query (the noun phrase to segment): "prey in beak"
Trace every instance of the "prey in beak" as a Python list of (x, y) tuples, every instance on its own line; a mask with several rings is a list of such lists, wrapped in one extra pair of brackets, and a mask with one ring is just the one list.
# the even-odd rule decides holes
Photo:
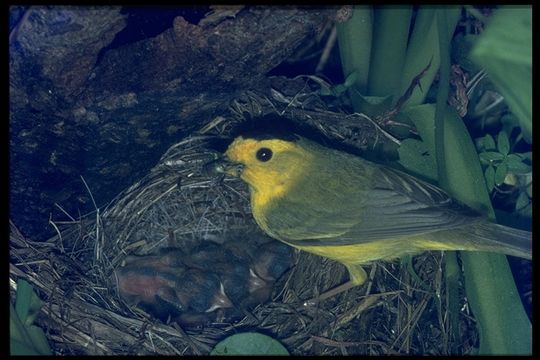
[(232, 162), (224, 155), (220, 155), (217, 159), (212, 161), (208, 163), (203, 166), (203, 172), (213, 177), (220, 175), (227, 175), (235, 177), (240, 177), (244, 169), (244, 165), (242, 164)]

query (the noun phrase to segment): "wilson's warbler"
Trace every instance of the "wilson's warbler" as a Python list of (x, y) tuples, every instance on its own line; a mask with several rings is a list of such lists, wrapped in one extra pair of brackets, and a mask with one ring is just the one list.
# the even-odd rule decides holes
[(240, 178), (249, 185), (252, 211), (256, 222), (267, 234), (296, 248), (335, 260), (345, 265), (349, 272), (350, 280), (340, 291), (363, 283), (367, 276), (361, 265), (374, 260), (391, 259), (428, 250), (464, 250), (496, 252), (531, 259), (531, 233), (492, 223), (478, 213), (454, 200), (441, 189), (400, 171), (371, 162), (354, 155), (325, 147), (294, 133), (281, 138), (269, 136), (237, 137), (229, 146), (216, 170)]

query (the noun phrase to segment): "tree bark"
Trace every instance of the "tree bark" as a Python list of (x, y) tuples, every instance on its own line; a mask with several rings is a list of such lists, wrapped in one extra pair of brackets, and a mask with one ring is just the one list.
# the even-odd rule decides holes
[(293, 7), (219, 7), (196, 25), (180, 17), (175, 18), (173, 26), (157, 36), (103, 51), (126, 25), (126, 18), (119, 7), (102, 7), (36, 6), (27, 9), (10, 34), (10, 217), (32, 239), (44, 239), (54, 230), (47, 223), (52, 212), (53, 218), (65, 217), (53, 204), (58, 203), (75, 218), (95, 208), (79, 176), (85, 177), (99, 208), (109, 202), (117, 193), (143, 176), (169, 146), (219, 115), (227, 114), (230, 101), (248, 89), (268, 92), (270, 84), (266, 74), (290, 55), (309, 37), (317, 33), (336, 9), (301, 9)]

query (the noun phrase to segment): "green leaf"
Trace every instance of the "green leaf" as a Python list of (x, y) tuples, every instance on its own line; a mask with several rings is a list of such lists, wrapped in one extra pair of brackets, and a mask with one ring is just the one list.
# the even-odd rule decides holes
[(482, 138), (483, 144), (483, 150), (495, 150), (496, 148), (496, 146), (494, 138), (489, 134), (488, 134)]
[(509, 153), (510, 147), (508, 136), (504, 131), (500, 131), (498, 135), (497, 140), (497, 148), (500, 153), (504, 155), (506, 155)]
[(32, 324), (40, 310), (42, 303), (30, 284), (21, 278), (17, 283), (17, 293), (15, 307), (10, 302), (10, 335), (11, 353), (21, 355), (31, 355), (35, 354), (48, 355), (52, 354), (43, 330)]
[(508, 171), (508, 172), (516, 174), (526, 174), (531, 172), (532, 171), (532, 167), (520, 161), (519, 157), (513, 154), (510, 154), (507, 159)]
[(382, 114), (390, 108), (392, 103), (392, 97), (391, 95), (383, 97), (371, 96), (364, 96), (358, 93), (357, 93), (355, 97), (355, 103), (356, 101), (355, 110), (357, 107), (362, 110), (360, 111), (370, 117), (375, 117)]
[[(358, 5), (354, 7), (351, 18), (344, 22), (338, 22), (336, 26), (340, 55), (344, 77), (348, 78), (353, 72), (357, 73), (355, 88), (361, 93), (365, 93), (367, 87), (370, 64), (370, 58), (372, 43), (373, 11), (371, 6), (364, 6)], [(353, 99), (352, 92), (350, 97)], [(360, 110), (355, 108), (356, 112)]]
[[(426, 66), (431, 60), (431, 66), (420, 80), (421, 87), (416, 87), (411, 97), (407, 100), (406, 104), (411, 105), (419, 105), (423, 103), (437, 73), (440, 65), (439, 46), (439, 36), (438, 32), (436, 11), (438, 7), (426, 5), (418, 8), (414, 25), (409, 40), (400, 89), (400, 94), (404, 94), (411, 82)], [(460, 17), (461, 11), (461, 6), (448, 6), (444, 8), (447, 13), (448, 37), (450, 38), (455, 31), (456, 25)]]
[(370, 69), (367, 94), (371, 96), (381, 96), (394, 95), (394, 102), (402, 95), (399, 92), (407, 48), (412, 10), (412, 6), (393, 6), (379, 6), (374, 8), (373, 46), (371, 52)]
[(342, 84), (339, 84), (332, 88), (332, 90), (333, 94), (338, 96), (347, 91), (347, 87), (346, 86)]
[(498, 152), (486, 151), (488, 152), (483, 152), (479, 154), (480, 160), (490, 163), (492, 161), (499, 161), (504, 159), (505, 157), (504, 155)]
[(495, 186), (495, 171), (494, 167), (490, 165), (490, 166), (487, 167), (484, 174), (487, 188), (490, 193), (492, 192)]
[(28, 316), (32, 302), (33, 292), (32, 286), (25, 280), (22, 279), (17, 282), (17, 295), (15, 307), (18, 317), (22, 320), (24, 324), (28, 325), (32, 323), (32, 321), (28, 321)]
[(285, 347), (276, 340), (266, 335), (252, 332), (242, 333), (233, 335), (225, 339), (217, 344), (210, 354), (213, 355), (289, 355), (289, 353)]
[(518, 197), (516, 203), (515, 208), (516, 210), (520, 210), (524, 208), (531, 203), (531, 201), (527, 195), (527, 193), (525, 192), (521, 192)]
[(523, 159), (528, 159), (526, 160), (532, 161), (532, 152), (527, 152), (523, 153), (514, 153), (518, 156)]
[(423, 142), (415, 139), (404, 139), (398, 149), (398, 153), (400, 158), (400, 163), (408, 170), (413, 173), (421, 175), (435, 181), (437, 180), (437, 173), (435, 159), (429, 152), (427, 145)]
[(471, 61), (470, 56), (470, 52), (480, 35), (472, 34), (457, 34), (452, 40), (452, 63), (457, 64), (468, 73), (476, 73), (481, 70), (475, 63)]
[(472, 51), (471, 58), (486, 70), (489, 78), (504, 97), (506, 102), (519, 121), (525, 139), (530, 143), (532, 142), (532, 6), (502, 6), (497, 9)]
[[(438, 91), (437, 91), (434, 123), (435, 125), (435, 133), (434, 137), (435, 143), (435, 150), (439, 186), (446, 189), (449, 188), (449, 181), (446, 164), (446, 157), (445, 152), (448, 148), (445, 143), (448, 137), (445, 133), (445, 118), (448, 116), (447, 105), (450, 87), (450, 47), (449, 34), (447, 34), (447, 28), (448, 16), (447, 12), (442, 8), (437, 10), (437, 22), (439, 42), (440, 62)], [(455, 314), (449, 314), (452, 316)]]
[(26, 343), (11, 338), (10, 343), (10, 354), (18, 356), (23, 355), (32, 355), (30, 356), (37, 355), (43, 355), (33, 348), (33, 347)]
[[(507, 261), (504, 255), (475, 252), (461, 252), (465, 277), (465, 283), (468, 300), (478, 324), (480, 335), (480, 354), (524, 354), (531, 353), (532, 343), (531, 325), (524, 311)], [(460, 201), (494, 218), (494, 214), (487, 190), (484, 185), (484, 178), (475, 148), (465, 126), (459, 116), (453, 112), (448, 112), (444, 119), (446, 169), (449, 187), (447, 191)], [(424, 105), (420, 107), (412, 107), (404, 110), (415, 123), (417, 130), (426, 144), (434, 143), (433, 116), (430, 124), (420, 124), (413, 115), (416, 112), (434, 112), (433, 106)]]
[(334, 94), (334, 93), (330, 88), (330, 87), (325, 86), (321, 86), (321, 87), (318, 92), (319, 95), (322, 96), (333, 96)]
[(10, 351), (12, 355), (51, 355), (52, 353), (50, 349), (44, 333), (41, 329), (33, 325), (24, 325), (12, 304), (10, 302)]
[(513, 154), (510, 154), (506, 157), (508, 162), (519, 162), (519, 164), (522, 160), (522, 157), (515, 153), (511, 153)]
[(519, 126), (519, 122), (515, 115), (511, 113), (506, 113), (506, 114), (502, 116), (500, 120), (503, 127), (503, 130), (508, 134), (512, 134), (512, 130), (516, 127)]
[(347, 88), (352, 87), (356, 82), (358, 78), (358, 73), (355, 71), (354, 71), (346, 78), (344, 83), (343, 85)]
[(532, 202), (528, 204), (528, 205), (521, 209), (517, 211), (520, 216), (527, 218), (531, 218), (532, 216)]
[(496, 185), (501, 185), (504, 181), (508, 172), (508, 167), (506, 162), (503, 162), (497, 166), (495, 173), (495, 181)]
[[(506, 256), (492, 253), (472, 252), (461, 252), (461, 257), (468, 269), (465, 274), (465, 281), (467, 296), (475, 317), (479, 322), (480, 342), (479, 355), (501, 355), (532, 354), (532, 326), (523, 308)], [(482, 306), (478, 306), (480, 301)]]

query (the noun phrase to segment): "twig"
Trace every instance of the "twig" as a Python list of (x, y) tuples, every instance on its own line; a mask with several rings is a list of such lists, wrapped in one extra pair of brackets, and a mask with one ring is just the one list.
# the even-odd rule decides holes
[(397, 145), (401, 145), (401, 142), (397, 139), (387, 132), (373, 120), (368, 116), (362, 113), (356, 113), (352, 114), (363, 118), (366, 119), (372, 123), (375, 127), (378, 130), (389, 139), (393, 142), (397, 144)]
[(327, 63), (331, 52), (336, 42), (337, 37), (337, 33), (336, 26), (334, 25), (331, 31), (328, 39), (326, 43), (323, 51), (317, 66), (316, 65), (315, 73), (319, 73), (323, 70)]
[(62, 253), (65, 253), (65, 249), (64, 249), (62, 236), (60, 231), (56, 225), (52, 220), (52, 214), (50, 214), (49, 223), (55, 230), (57, 233), (59, 238), (59, 242), (60, 248)]
[(91, 191), (88, 185), (84, 179), (82, 175), (80, 175), (80, 177), (88, 192), (90, 196), (94, 206), (97, 211), (98, 209), (98, 208), (95, 201)]
[(57, 203), (55, 201), (54, 205), (58, 208), (68, 217), (74, 222), (76, 222), (76, 220), (65, 210)]

